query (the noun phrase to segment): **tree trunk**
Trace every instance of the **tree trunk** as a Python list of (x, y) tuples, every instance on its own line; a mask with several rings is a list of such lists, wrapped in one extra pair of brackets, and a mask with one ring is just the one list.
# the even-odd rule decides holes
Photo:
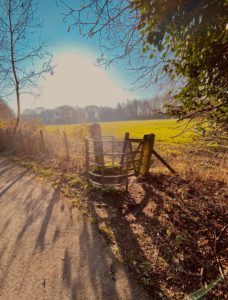
[(14, 133), (16, 133), (20, 123), (20, 99), (19, 86), (19, 82), (17, 82), (16, 85), (16, 91), (17, 107), (17, 114), (16, 121), (14, 129)]
[(14, 79), (16, 95), (17, 105), (17, 114), (16, 121), (14, 129), (14, 133), (16, 133), (20, 123), (20, 94), (19, 81), (17, 76), (17, 72), (15, 64), (14, 53), (14, 30), (12, 24), (12, 4), (11, 0), (7, 3), (9, 4), (8, 9), (8, 14), (10, 30), (10, 47), (11, 63)]

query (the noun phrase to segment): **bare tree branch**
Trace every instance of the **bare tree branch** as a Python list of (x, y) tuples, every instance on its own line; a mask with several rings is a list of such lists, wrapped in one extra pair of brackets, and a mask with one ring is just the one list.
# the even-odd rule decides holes
[[(29, 89), (37, 86), (40, 76), (52, 70), (51, 61), (51, 56), (47, 49), (47, 44), (42, 40), (38, 46), (31, 44), (29, 37), (33, 32), (39, 28), (39, 24), (35, 18), (35, 13), (37, 6), (36, 0), (27, 0), (23, 1), (17, 0), (1, 0), (0, 5), (0, 87), (1, 95), (6, 97), (13, 94), (16, 96), (17, 106), (17, 115), (15, 127), (15, 133), (19, 126), (21, 110), (21, 96), (24, 92), (28, 93)], [(40, 66), (40, 61), (47, 61), (41, 67), (37, 68), (39, 62)]]

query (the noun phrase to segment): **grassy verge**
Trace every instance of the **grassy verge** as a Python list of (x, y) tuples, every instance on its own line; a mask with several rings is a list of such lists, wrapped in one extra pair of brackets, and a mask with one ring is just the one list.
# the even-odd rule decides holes
[[(138, 279), (145, 287), (154, 299), (182, 299), (197, 290), (205, 287), (228, 272), (228, 261), (226, 252), (227, 230), (227, 200), (226, 196), (227, 166), (227, 154), (214, 148), (203, 147), (198, 143), (192, 143), (193, 133), (188, 132), (174, 140), (170, 135), (178, 135), (175, 120), (164, 121), (146, 121), (111, 123), (102, 123), (103, 135), (114, 135), (118, 138), (122, 138), (124, 132), (128, 130), (133, 137), (141, 137), (147, 133), (155, 132), (156, 136), (155, 148), (177, 172), (178, 176), (173, 176), (160, 162), (152, 157), (151, 175), (146, 178), (133, 178), (130, 183), (128, 194), (122, 189), (97, 189), (88, 185), (84, 173), (84, 163), (83, 140), (88, 133), (87, 125), (48, 127), (43, 128), (45, 145), (45, 152), (40, 143), (39, 131), (41, 127), (30, 130), (10, 153), (17, 162), (50, 181), (55, 188), (59, 189), (72, 206), (78, 208), (88, 221), (92, 222), (109, 244), (115, 256), (133, 272)], [(228, 291), (224, 280), (206, 294), (211, 299), (224, 299)], [(70, 158), (66, 159), (62, 131), (67, 132), (70, 154)]]
[[(161, 142), (167, 144), (186, 144), (192, 141), (193, 138), (198, 136), (193, 130), (193, 126), (189, 127), (183, 134), (181, 134), (185, 126), (185, 123), (180, 124), (175, 120), (144, 120), (140, 121), (130, 121), (110, 122), (106, 122), (100, 123), (101, 125), (103, 135), (108, 136), (113, 136), (119, 139), (123, 139), (125, 132), (129, 132), (131, 137), (135, 137), (142, 138), (144, 134), (155, 133), (157, 142)], [(70, 135), (74, 133), (81, 125), (71, 124), (73, 125), (56, 125), (46, 126), (46, 129), (48, 132), (63, 131)]]

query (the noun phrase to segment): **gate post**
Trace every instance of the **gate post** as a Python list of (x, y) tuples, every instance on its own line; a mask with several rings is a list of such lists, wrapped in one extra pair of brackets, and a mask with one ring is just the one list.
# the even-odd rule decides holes
[(104, 160), (103, 145), (101, 132), (101, 128), (99, 124), (97, 123), (96, 123), (89, 126), (91, 138), (95, 139), (94, 140), (93, 142), (94, 148), (95, 162), (100, 165), (103, 166), (104, 164)]
[(40, 137), (41, 141), (40, 139), (41, 145), (41, 149), (45, 154), (46, 151), (44, 139), (43, 131), (41, 129), (40, 132)]
[(151, 158), (153, 150), (154, 143), (155, 137), (155, 135), (153, 134), (146, 134), (148, 135), (144, 135), (144, 143), (142, 151), (143, 158), (142, 161), (141, 171), (141, 175), (144, 176), (150, 173), (149, 172), (151, 162)]
[(125, 153), (127, 149), (129, 141), (129, 134), (127, 131), (125, 134), (123, 147), (122, 152), (120, 163), (122, 165), (123, 165), (125, 157)]

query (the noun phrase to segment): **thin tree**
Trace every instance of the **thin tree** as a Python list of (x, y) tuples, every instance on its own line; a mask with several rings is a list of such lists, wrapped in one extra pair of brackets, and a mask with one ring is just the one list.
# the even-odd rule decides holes
[(69, 28), (76, 26), (83, 35), (90, 37), (96, 35), (100, 42), (102, 55), (100, 61), (109, 64), (122, 59), (124, 66), (138, 75), (134, 85), (147, 87), (159, 82), (165, 92), (170, 91), (172, 102), (167, 104), (167, 109), (181, 120), (197, 120), (199, 124), (199, 129), (204, 128), (208, 133), (208, 138), (227, 143), (228, 126), (227, 97), (228, 70), (227, 65), (228, 59), (227, 0), (152, 0), (126, 0), (122, 1), (98, 0), (71, 1), (59, 0), (66, 7), (65, 19), (70, 23)]
[(14, 130), (16, 132), (20, 124), (21, 106), (21, 95), (24, 93), (34, 93), (34, 87), (38, 86), (39, 79), (44, 73), (51, 72), (52, 68), (51, 63), (51, 56), (47, 49), (47, 45), (44, 41), (36, 40), (38, 30), (40, 25), (36, 19), (35, 15), (37, 8), (37, 3), (33, 0), (0, 0), (0, 94), (4, 97), (15, 95), (17, 106), (17, 112)]

